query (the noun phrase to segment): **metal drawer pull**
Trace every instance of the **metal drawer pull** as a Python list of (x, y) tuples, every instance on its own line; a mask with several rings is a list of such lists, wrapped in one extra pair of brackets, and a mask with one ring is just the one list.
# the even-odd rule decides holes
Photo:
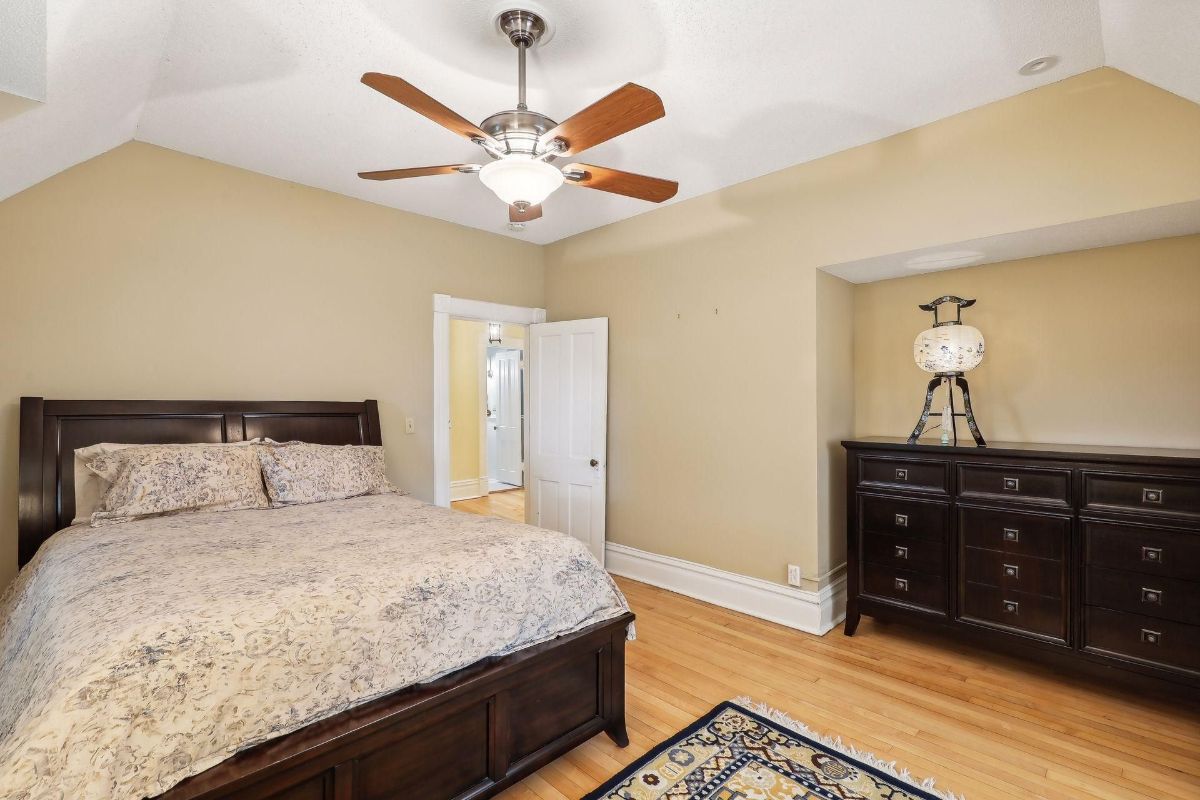
[(1005, 577), (1015, 578), (1019, 578), (1019, 566), (1017, 565), (1003, 564), (1003, 573)]
[(905, 546), (896, 546), (894, 554), (896, 558), (908, 560), (908, 548)]
[(1161, 590), (1157, 589), (1143, 587), (1141, 591), (1141, 598), (1143, 603), (1148, 603), (1162, 605), (1162, 598), (1163, 594)]
[(895, 588), (899, 591), (907, 592), (909, 587), (908, 580), (900, 578), (895, 578)]
[(1019, 542), (1019, 538), (1020, 534), (1019, 529), (1011, 528), (1003, 528), (1003, 540), (1006, 542)]
[(1019, 491), (1019, 478), (1003, 477), (1003, 489), (1006, 491)]
[(1003, 601), (1003, 609), (1005, 613), (1016, 614), (1019, 612), (1019, 602), (1015, 601)]
[(1163, 559), (1163, 555), (1162, 548), (1154, 547), (1149, 547), (1143, 546), (1141, 549), (1142, 560), (1148, 562), (1161, 563)]
[(1161, 632), (1142, 628), (1140, 634), (1141, 642), (1153, 645), (1159, 644), (1162, 635)]
[(908, 469), (898, 468), (895, 471), (895, 476), (896, 480), (901, 481), (908, 481)]
[(1142, 493), (1142, 502), (1145, 503), (1162, 504), (1164, 493), (1162, 489), (1143, 488)]
[(908, 516), (904, 514), (895, 514), (895, 524), (900, 527), (908, 527)]

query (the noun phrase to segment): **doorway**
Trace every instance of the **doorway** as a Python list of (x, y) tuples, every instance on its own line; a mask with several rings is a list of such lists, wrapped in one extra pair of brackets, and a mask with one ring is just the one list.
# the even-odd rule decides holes
[(450, 404), (450, 500), (456, 509), (525, 521), (524, 357), (527, 328), (521, 324), (455, 318), (450, 320), (449, 400)]
[[(460, 320), (520, 326), (523, 332), (521, 399), (523, 417), (520, 427), (523, 460), (522, 487), (503, 492), (491, 492), (491, 471), (486, 459), (488, 430), (486, 373), (474, 386), (475, 414), (459, 431), (478, 443), (473, 462), (469, 455), (464, 463), (475, 465), (475, 472), (462, 478), (457, 491), (470, 491), (474, 496), (462, 498), (460, 509), (505, 516), (498, 502), (521, 499), (520, 515), (527, 523), (566, 533), (582, 541), (600, 563), (604, 564), (607, 470), (608, 319), (604, 317), (547, 322), (544, 309), (504, 305), (437, 294), (433, 298), (433, 503), (447, 507), (452, 504), (451, 405), (452, 323)], [(488, 345), (509, 345), (502, 330), (500, 343), (478, 338), (471, 339), (480, 363), (488, 362)], [(463, 351), (473, 346), (457, 342)]]

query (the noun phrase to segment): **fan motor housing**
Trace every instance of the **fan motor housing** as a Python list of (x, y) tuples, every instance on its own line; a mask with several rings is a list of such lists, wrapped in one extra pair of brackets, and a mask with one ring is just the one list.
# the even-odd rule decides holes
[[(543, 114), (526, 110), (508, 110), (494, 114), (481, 122), (479, 127), (490, 136), (505, 145), (510, 153), (537, 155), (537, 145), (540, 137), (557, 126), (556, 122)], [(546, 160), (552, 160), (555, 156), (548, 156)]]

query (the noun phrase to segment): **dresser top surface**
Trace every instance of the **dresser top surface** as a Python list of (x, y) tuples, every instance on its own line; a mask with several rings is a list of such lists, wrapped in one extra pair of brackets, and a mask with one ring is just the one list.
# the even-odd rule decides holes
[(1015, 442), (992, 442), (986, 447), (980, 447), (960, 436), (958, 445), (942, 445), (935, 442), (908, 444), (907, 438), (874, 436), (843, 440), (842, 445), (848, 449), (881, 449), (926, 454), (980, 455), (1017, 456), (1129, 463), (1169, 463), (1173, 465), (1200, 467), (1200, 450), (1188, 449), (1133, 447), (1075, 444), (1054, 444)]

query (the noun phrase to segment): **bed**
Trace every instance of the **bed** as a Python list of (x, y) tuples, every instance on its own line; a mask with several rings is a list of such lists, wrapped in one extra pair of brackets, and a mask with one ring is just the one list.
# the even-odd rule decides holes
[[(472, 639), (488, 655), (419, 683), (380, 693), (375, 675), (360, 676), (362, 701), (343, 702), (345, 709), (326, 716), (294, 711), (295, 725), (274, 719), (268, 727), (280, 735), (255, 734), (250, 745), (210, 766), (202, 760), (178, 766), (191, 776), (154, 795), (165, 799), (270, 798), (281, 800), (367, 800), (407, 796), (441, 800), (489, 797), (595, 734), (605, 732), (620, 746), (627, 744), (624, 711), (624, 645), (633, 616), (623, 607), (595, 609), (564, 633), (530, 627), (511, 648)], [(19, 477), (19, 561), (23, 565), (74, 518), (73, 450), (101, 442), (154, 443), (235, 442), (261, 437), (326, 444), (382, 444), (376, 402), (51, 401), (24, 397), (21, 403)], [(337, 528), (329, 518), (353, 524), (341, 541), (406, 562), (439, 556), (433, 529), (451, 545), (480, 548), (479, 541), (503, 541), (515, 558), (538, 544), (536, 528), (458, 514), (387, 494), (278, 510), (182, 515), (154, 520), (156, 538), (178, 536), (179, 547), (160, 547), (177, 570), (180, 558), (199, 576), (226, 569), (236, 577), (246, 556), (235, 531), (247, 530), (248, 546), (267, 547), (281, 536)], [(114, 582), (103, 571), (143, 554), (142, 581), (154, 577), (144, 564), (156, 563), (150, 549), (135, 550), (133, 525), (111, 536), (102, 529), (69, 530), (45, 547), (28, 576), (57, 563), (62, 571), (81, 553), (103, 551), (94, 575), (79, 574), (74, 591), (49, 592), (57, 604), (76, 602), (83, 608)], [(339, 561), (338, 554), (297, 539), (296, 551), (314, 577), (336, 582), (342, 572), (353, 586), (363, 559)], [(393, 648), (380, 663), (406, 666), (423, 648), (384, 637), (383, 646)], [(182, 536), (183, 517), (208, 517), (203, 544)], [(58, 647), (54, 615), (26, 629), (41, 632), (43, 649)], [(508, 566), (526, 582), (539, 580), (533, 557)], [(266, 576), (278, 582), (287, 565), (270, 563)], [(459, 582), (446, 582), (444, 592), (463, 591)], [(173, 586), (159, 583), (155, 593), (169, 593)], [(392, 527), (405, 538), (394, 541)], [(405, 591), (425, 590), (413, 583)]]

